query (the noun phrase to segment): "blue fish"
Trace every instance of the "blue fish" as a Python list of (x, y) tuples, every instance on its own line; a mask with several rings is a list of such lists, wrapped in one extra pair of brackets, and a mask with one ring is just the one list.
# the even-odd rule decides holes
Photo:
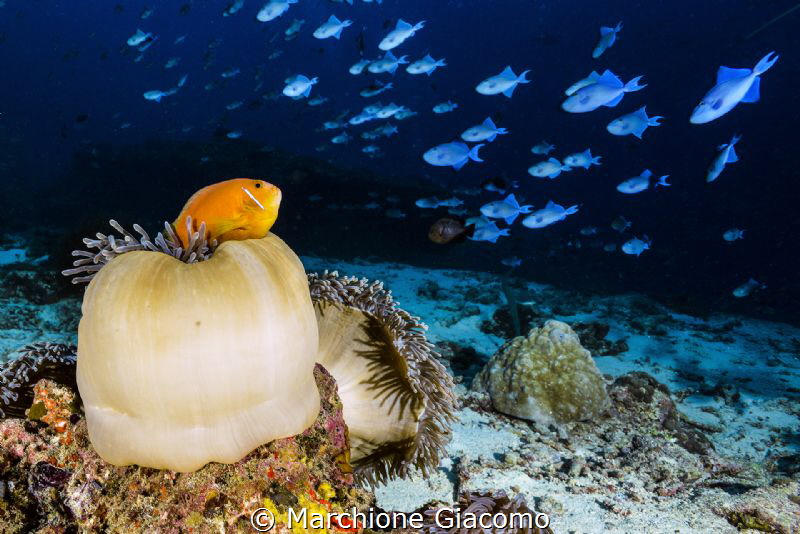
[(500, 236), (506, 236), (510, 235), (510, 230), (506, 228), (501, 230), (498, 226), (493, 221), (476, 229), (471, 237), (468, 238), (475, 241), (487, 241), (495, 244)]
[(646, 190), (652, 186), (655, 187), (659, 186), (668, 187), (671, 185), (667, 180), (669, 175), (662, 176), (656, 179), (650, 170), (646, 168), (640, 175), (624, 181), (617, 186), (617, 190), (626, 194), (636, 194)]
[(502, 200), (490, 202), (481, 207), (480, 210), (484, 216), (494, 218), (503, 218), (508, 225), (512, 224), (520, 214), (528, 214), (534, 206), (528, 205), (520, 206), (513, 193)]
[(435, 71), (437, 67), (442, 67), (447, 65), (445, 59), (435, 60), (428, 54), (425, 57), (408, 65), (406, 71), (411, 74), (420, 74), (424, 73), (430, 76)]
[(451, 166), (456, 170), (460, 170), (460, 168), (470, 160), (480, 162), (484, 161), (479, 157), (478, 150), (485, 145), (479, 144), (474, 146), (470, 149), (466, 144), (460, 141), (448, 142), (432, 148), (424, 153), (423, 158), (427, 163), (436, 166)]
[(367, 68), (368, 72), (375, 74), (378, 74), (387, 72), (394, 74), (400, 64), (407, 64), (408, 62), (405, 55), (400, 58), (395, 57), (393, 53), (387, 50), (383, 58), (378, 59), (370, 63)]
[(720, 117), (728, 112), (741, 102), (746, 103), (754, 103), (760, 99), (760, 75), (772, 67), (779, 58), (774, 52), (770, 52), (760, 60), (753, 70), (747, 69), (737, 69), (721, 66), (717, 75), (716, 85), (707, 93), (691, 115), (690, 122), (694, 124), (701, 124), (710, 122)]
[(311, 91), (312, 86), (318, 82), (317, 76), (311, 79), (303, 75), (298, 74), (290, 77), (285, 80), (286, 85), (283, 90), (284, 95), (295, 98), (307, 98)]
[(753, 291), (767, 288), (766, 284), (761, 283), (752, 278), (751, 277), (748, 281), (734, 289), (732, 293), (735, 297), (740, 298), (746, 297), (750, 295)]
[(353, 24), (351, 20), (340, 21), (335, 15), (331, 15), (327, 21), (321, 25), (314, 31), (313, 36), (318, 39), (325, 39), (332, 36), (338, 40), (339, 39), (344, 28)]
[(607, 27), (601, 27), (600, 30), (601, 37), (593, 51), (592, 57), (596, 59), (600, 57), (604, 52), (614, 44), (617, 34), (622, 28), (622, 22), (619, 22), (615, 28)]
[(504, 135), (508, 133), (507, 129), (503, 128), (498, 128), (490, 118), (487, 118), (482, 124), (474, 126), (468, 129), (461, 134), (462, 140), (470, 142), (477, 142), (486, 141), (490, 142), (494, 141), (497, 135)]
[(379, 44), (379, 49), (386, 51), (390, 50), (398, 46), (412, 36), (419, 30), (423, 28), (425, 21), (422, 21), (414, 25), (408, 23), (400, 19), (399, 19), (394, 30), (391, 31)]
[(578, 153), (571, 154), (565, 157), (563, 161), (564, 165), (571, 167), (581, 167), (588, 170), (591, 165), (601, 165), (602, 156), (592, 156), (591, 149), (586, 149), (585, 151)]
[(723, 239), (729, 243), (733, 242), (737, 240), (744, 239), (745, 230), (740, 229), (736, 228), (731, 229), (727, 230), (723, 233)]
[(607, 129), (612, 135), (622, 136), (631, 134), (641, 139), (644, 131), (650, 126), (660, 126), (660, 120), (664, 118), (660, 116), (648, 117), (646, 113), (646, 107), (644, 106), (635, 112), (624, 115), (612, 121), (608, 124)]
[(742, 138), (738, 135), (734, 135), (730, 142), (728, 144), (724, 144), (718, 147), (719, 153), (712, 163), (707, 173), (706, 181), (711, 182), (717, 179), (724, 169), (727, 163), (736, 163), (739, 159), (734, 147), (737, 142)]
[(624, 254), (633, 255), (639, 257), (645, 250), (649, 250), (651, 246), (651, 242), (645, 234), (644, 239), (639, 239), (637, 236), (624, 243), (621, 248)]
[(513, 71), (509, 65), (499, 74), (488, 78), (484, 80), (476, 86), (476, 91), (481, 94), (486, 95), (495, 95), (501, 93), (507, 97), (511, 98), (515, 89), (518, 84), (525, 84), (530, 82), (525, 75), (531, 71), (525, 70), (518, 77)]
[(606, 70), (595, 82), (580, 88), (563, 102), (562, 109), (572, 113), (582, 113), (595, 110), (602, 106), (611, 107), (617, 106), (622, 99), (625, 93), (638, 91), (646, 87), (646, 85), (639, 85), (642, 76), (636, 77), (625, 84), (615, 75), (610, 70)]
[(554, 179), (560, 175), (562, 171), (569, 171), (573, 168), (567, 164), (563, 164), (555, 158), (552, 157), (547, 160), (540, 162), (532, 166), (528, 169), (528, 173), (534, 177)]
[(578, 212), (578, 206), (574, 205), (566, 209), (561, 205), (557, 204), (551, 200), (545, 207), (527, 216), (521, 223), (528, 228), (542, 228), (563, 220), (568, 216)]

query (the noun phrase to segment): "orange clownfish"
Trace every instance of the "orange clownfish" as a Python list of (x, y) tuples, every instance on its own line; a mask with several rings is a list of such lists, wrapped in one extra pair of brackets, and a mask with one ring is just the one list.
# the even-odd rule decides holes
[(186, 221), (187, 217), (191, 217), (192, 232), (197, 231), (202, 223), (206, 223), (206, 238), (210, 241), (215, 240), (219, 243), (229, 240), (240, 240), (265, 237), (276, 220), (282, 196), (281, 189), (265, 181), (245, 178), (237, 178), (206, 186), (195, 193), (187, 202), (173, 224), (175, 230), (183, 245), (187, 246), (189, 240)]

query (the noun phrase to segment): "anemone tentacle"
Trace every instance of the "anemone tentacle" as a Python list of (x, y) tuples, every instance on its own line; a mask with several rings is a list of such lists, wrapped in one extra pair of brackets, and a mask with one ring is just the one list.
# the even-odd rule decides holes
[(62, 271), (63, 276), (73, 277), (72, 284), (89, 283), (99, 270), (114, 258), (127, 252), (145, 250), (165, 253), (187, 263), (194, 263), (209, 259), (217, 245), (216, 241), (209, 242), (206, 237), (205, 223), (202, 223), (197, 231), (191, 232), (192, 219), (188, 216), (186, 221), (190, 244), (184, 248), (172, 225), (165, 221), (163, 232), (158, 232), (153, 240), (139, 224), (133, 224), (134, 231), (138, 233), (139, 237), (134, 236), (115, 220), (111, 219), (108, 224), (123, 236), (119, 238), (112, 234), (97, 233), (95, 238), (84, 238), (83, 242), (86, 248), (72, 251), (72, 256), (79, 259), (73, 260), (73, 268)]

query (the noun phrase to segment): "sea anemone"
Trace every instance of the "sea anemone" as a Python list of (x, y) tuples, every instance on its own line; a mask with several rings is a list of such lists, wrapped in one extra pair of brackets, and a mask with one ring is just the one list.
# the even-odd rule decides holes
[(411, 467), (419, 468), (424, 474), (437, 467), (447, 441), (456, 403), (452, 379), (438, 360), (434, 347), (424, 336), (425, 325), (398, 306), (381, 282), (351, 277), (339, 277), (337, 272), (309, 275), (308, 279), (319, 326), (320, 350), (318, 361), (336, 378), (351, 439), (351, 461), (359, 479), (371, 483), (384, 482), (393, 476), (405, 476)]
[[(425, 473), (437, 466), (447, 440), (456, 404), (451, 377), (439, 362), (433, 346), (424, 336), (425, 325), (399, 307), (382, 283), (326, 273), (322, 275), (308, 274), (308, 283), (319, 335), (319, 351), (314, 351), (316, 358), (337, 380), (351, 439), (350, 460), (360, 481), (371, 483), (385, 482), (389, 477), (404, 476), (414, 466)], [(84, 300), (84, 319), (78, 340), (83, 340), (90, 332), (105, 335), (104, 344), (118, 343), (113, 353), (118, 354), (120, 375), (112, 381), (127, 380), (118, 334), (119, 322), (106, 318), (120, 313), (130, 298), (143, 299), (142, 292), (159, 295), (157, 307), (124, 310), (126, 320), (139, 324), (138, 331), (125, 334), (145, 340), (162, 336), (175, 342), (192, 322), (163, 321), (161, 308), (168, 302), (161, 289), (166, 283), (155, 280), (162, 268), (178, 269), (177, 263), (161, 255), (145, 255), (153, 265), (137, 275), (145, 258), (140, 251), (160, 252), (186, 263), (213, 262), (225, 247), (203, 241), (204, 228), (194, 233), (187, 248), (183, 250), (172, 226), (165, 222), (165, 231), (152, 240), (140, 226), (133, 225), (139, 239), (112, 220), (109, 224), (124, 237), (98, 233), (96, 239), (83, 239), (89, 250), (74, 251), (74, 268), (63, 272), (76, 283), (89, 281), (106, 273), (104, 267), (114, 258), (134, 252), (141, 259), (126, 261), (128, 268), (120, 267), (118, 275), (90, 285)], [(216, 331), (214, 335), (223, 339), (253, 337), (249, 329), (267, 320), (256, 314), (241, 318), (242, 327), (230, 323), (228, 332)], [(163, 359), (155, 355), (162, 349), (151, 346), (147, 364), (136, 362), (134, 369), (164, 367)], [(229, 276), (240, 277), (242, 268), (229, 264), (230, 274), (218, 272), (213, 285)], [(234, 310), (243, 308), (227, 297), (213, 301), (216, 309), (224, 309), (227, 301)], [(128, 356), (142, 350), (139, 343), (130, 343)], [(289, 400), (303, 391), (295, 385), (296, 392), (282, 390)], [(102, 328), (83, 329), (84, 321), (102, 324)], [(158, 388), (151, 383), (147, 389), (159, 399)], [(178, 278), (170, 275), (167, 287), (177, 283)], [(117, 293), (119, 283), (127, 286), (122, 295)], [(234, 253), (230, 252), (225, 263), (234, 263)], [(108, 390), (106, 400), (121, 393)], [(263, 359), (271, 365), (277, 366), (272, 356)], [(191, 341), (207, 345), (213, 341), (208, 335), (203, 342)], [(120, 458), (116, 463), (143, 462)], [(94, 298), (106, 303), (107, 308), (97, 305)], [(181, 277), (192, 270), (180, 269)], [(172, 328), (169, 334), (163, 329), (165, 324)]]
[[(440, 512), (441, 507), (430, 508), (424, 512), (425, 521), (420, 532), (427, 534), (492, 534), (496, 533), (511, 534), (553, 534), (549, 526), (540, 527), (536, 526), (537, 512), (530, 508), (521, 494), (511, 499), (504, 491), (489, 492), (467, 493), (460, 497), (457, 508), (461, 517), (465, 518), (473, 515), (479, 517), (483, 515), (486, 521), (493, 521), (497, 527), (484, 528), (477, 526), (445, 527), (451, 524), (455, 524), (456, 519), (451, 507), (447, 507)], [(540, 523), (544, 519), (540, 516)], [(437, 511), (439, 515), (437, 522)]]
[(34, 396), (33, 387), (40, 379), (46, 378), (74, 388), (76, 384), (75, 378), (76, 350), (75, 345), (41, 342), (25, 346), (18, 351), (18, 356), (0, 366), (0, 418), (13, 417), (20, 418), (25, 416), (25, 410), (30, 408)]

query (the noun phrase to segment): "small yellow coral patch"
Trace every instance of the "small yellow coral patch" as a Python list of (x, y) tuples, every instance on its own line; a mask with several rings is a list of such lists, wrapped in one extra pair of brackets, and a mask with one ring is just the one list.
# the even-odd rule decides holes
[(334, 488), (328, 483), (323, 483), (318, 486), (317, 491), (320, 497), (326, 500), (331, 500), (336, 497), (336, 492)]

